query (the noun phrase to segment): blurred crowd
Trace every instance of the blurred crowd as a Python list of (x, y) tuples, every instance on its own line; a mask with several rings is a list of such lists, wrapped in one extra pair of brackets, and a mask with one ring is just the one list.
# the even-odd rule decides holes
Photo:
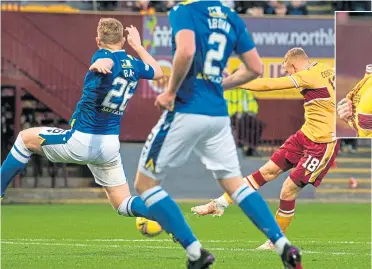
[[(246, 14), (254, 16), (273, 15), (281, 16), (292, 15), (331, 15), (336, 11), (341, 11), (345, 10), (352, 11), (371, 11), (371, 0), (361, 1), (275, 1), (271, 0), (267, 1), (248, 1), (222, 0), (223, 4), (235, 10), (241, 14)], [(38, 5), (53, 9), (57, 5), (61, 10), (72, 11), (86, 10), (109, 11), (137, 12), (143, 15), (152, 15), (158, 12), (167, 12), (180, 1), (167, 0), (161, 1), (151, 1), (147, 0), (133, 1), (94, 1), (90, 0), (76, 1), (71, 0), (63, 1), (36, 1), (22, 0), (20, 1), (2, 1), (2, 3), (18, 3), (21, 8), (27, 8), (27, 5)]]
[[(327, 15), (332, 14), (336, 10), (367, 11), (371, 11), (371, 1), (272, 1), (245, 1), (223, 0), (223, 4), (235, 10), (241, 14), (248, 14), (253, 16), (272, 15), (284, 16), (287, 15)], [(152, 15), (157, 12), (167, 12), (180, 1), (167, 0), (165, 1), (153, 1), (143, 0), (141, 1), (97, 1), (97, 10), (120, 10), (138, 12), (142, 14)], [(93, 1), (81, 1), (88, 5), (93, 5)]]

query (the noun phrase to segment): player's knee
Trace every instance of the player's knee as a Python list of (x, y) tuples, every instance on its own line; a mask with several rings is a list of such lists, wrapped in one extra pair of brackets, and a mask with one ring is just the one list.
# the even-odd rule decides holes
[(281, 172), (280, 168), (275, 165), (272, 164), (274, 163), (269, 162), (262, 167), (259, 170), (265, 180), (266, 181), (270, 181), (274, 179), (279, 176)]
[(122, 185), (111, 187), (109, 187), (105, 186), (104, 188), (106, 192), (108, 198), (112, 206), (115, 210), (119, 210), (118, 209), (124, 200), (129, 200), (127, 199), (131, 197), (131, 195), (128, 184), (122, 184)]
[(141, 177), (142, 176), (137, 175), (136, 179), (134, 183), (134, 187), (137, 192), (137, 193), (142, 194), (146, 189), (146, 183), (145, 185)]
[(28, 129), (21, 131), (19, 134), (19, 135), (21, 138), (24, 144), (27, 149), (32, 150), (33, 146), (32, 132), (30, 132), (30, 129)]
[(287, 178), (283, 184), (280, 195), (280, 199), (285, 200), (292, 200), (296, 199), (297, 196), (301, 189), (301, 188), (296, 185), (290, 178)]
[(141, 194), (147, 190), (160, 184), (160, 182), (151, 178), (146, 176), (139, 172), (140, 173), (137, 173), (136, 179), (134, 185), (134, 187), (139, 194)]
[(40, 145), (39, 134), (41, 130), (41, 128), (37, 128), (31, 128), (24, 130), (19, 133), (20, 137), (21, 137), (24, 144), (27, 149), (33, 152), (39, 152), (40, 150)]
[(292, 189), (288, 187), (283, 185), (282, 190), (281, 188), (280, 199), (285, 200), (294, 200), (296, 197), (295, 193)]
[(36, 153), (40, 153), (41, 151), (39, 135), (41, 131), (44, 128), (38, 127), (34, 127), (36, 128), (30, 128), (22, 131), (18, 134), (21, 136), (23, 143), (27, 149), (31, 151)]

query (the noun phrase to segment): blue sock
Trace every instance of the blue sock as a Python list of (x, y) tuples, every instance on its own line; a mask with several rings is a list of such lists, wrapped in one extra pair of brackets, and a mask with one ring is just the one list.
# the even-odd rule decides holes
[(118, 211), (119, 215), (122, 215), (130, 217), (144, 217), (151, 220), (155, 220), (151, 215), (150, 217), (149, 211), (142, 199), (138, 196), (130, 196), (123, 200), (123, 201), (120, 205), (117, 211)]
[(8, 186), (11, 182), (14, 177), (24, 169), (32, 154), (32, 152), (28, 150), (25, 146), (21, 137), (19, 134), (10, 152), (0, 168), (1, 178), (1, 196), (3, 196)]
[(163, 190), (160, 186), (155, 186), (142, 193), (141, 197), (144, 201), (149, 210), (150, 214), (155, 217), (157, 222), (162, 226), (165, 231), (172, 234), (180, 243), (186, 250), (188, 256), (190, 260), (196, 260), (200, 257), (200, 253), (201, 245), (195, 236), (186, 222), (184, 217), (179, 207), (172, 199), (167, 192)]
[(235, 202), (251, 220), (275, 245), (279, 254), (283, 251), (284, 245), (285, 243), (289, 243), (283, 234), (274, 217), (266, 203), (259, 193), (250, 188), (245, 184), (240, 187), (233, 193), (231, 197)]

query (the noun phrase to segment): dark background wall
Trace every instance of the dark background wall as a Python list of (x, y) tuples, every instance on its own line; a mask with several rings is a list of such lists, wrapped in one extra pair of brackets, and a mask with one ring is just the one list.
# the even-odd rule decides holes
[[(2, 33), (3, 39), (2, 44), (3, 66), (11, 65), (17, 68), (6, 68), (9, 72), (3, 76), (3, 80), (10, 84), (18, 84), (40, 100), (52, 110), (67, 119), (71, 116), (76, 102), (80, 99), (83, 80), (92, 55), (96, 49), (95, 39), (97, 22), (102, 15), (94, 14), (63, 14), (12, 12), (2, 12)], [(283, 140), (300, 128), (303, 122), (303, 101), (299, 99), (280, 100), (276, 99), (258, 99), (260, 107), (258, 117), (266, 123), (262, 138), (266, 140)], [(144, 98), (141, 92), (146, 91), (143, 82), (126, 109), (120, 138), (125, 141), (144, 141), (151, 128), (156, 122), (160, 114), (153, 106), (154, 96), (150, 98)], [(110, 14), (110, 16), (118, 18), (124, 25), (133, 24), (142, 32), (143, 24), (143, 17), (136, 15), (124, 15)], [(261, 46), (262, 57), (273, 57), (273, 46)], [(286, 19), (276, 19), (284, 30), (294, 23), (282, 21)], [(312, 20), (295, 20), (305, 25), (311, 22), (315, 30), (317, 26)], [(266, 24), (262, 24), (258, 30), (264, 33)], [(130, 53), (134, 52), (127, 45), (126, 48)], [(279, 47), (284, 51), (284, 47)], [(270, 55), (266, 55), (270, 51)]]

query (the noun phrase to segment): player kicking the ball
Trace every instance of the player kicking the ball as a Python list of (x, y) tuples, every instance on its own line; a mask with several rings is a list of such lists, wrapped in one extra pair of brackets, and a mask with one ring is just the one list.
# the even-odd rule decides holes
[(128, 43), (138, 54), (142, 60), (136, 59), (126, 53), (122, 48), (125, 42), (123, 35), (123, 26), (117, 19), (108, 18), (99, 20), (96, 42), (99, 49), (93, 56), (90, 68), (85, 77), (82, 97), (78, 103), (72, 118), (70, 131), (57, 128), (41, 127), (27, 129), (20, 132), (13, 147), (8, 155), (1, 168), (1, 197), (13, 178), (22, 171), (33, 153), (45, 156), (52, 162), (86, 164), (92, 173), (97, 184), (103, 186), (112, 205), (120, 215), (131, 216), (149, 217), (147, 208), (139, 196), (131, 196), (125, 175), (119, 151), (120, 147), (119, 138), (120, 125), (127, 103), (134, 93), (137, 87), (139, 79), (158, 79), (162, 77), (162, 70), (155, 60), (141, 45), (140, 35), (135, 27), (126, 27)]
[[(275, 217), (281, 229), (285, 233), (293, 218), (295, 210), (295, 201), (302, 189), (308, 184), (318, 187), (335, 159), (339, 149), (340, 145), (334, 136), (335, 104), (335, 91), (333, 86), (334, 76), (334, 70), (326, 65), (310, 61), (304, 50), (300, 48), (293, 48), (287, 52), (284, 59), (283, 66), (289, 76), (278, 78), (264, 78), (255, 80), (241, 87), (255, 91), (267, 91), (287, 89), (295, 87), (300, 91), (304, 98), (305, 122), (301, 129), (287, 139), (283, 145), (272, 155), (270, 160), (258, 170), (244, 179), (250, 187), (256, 190), (278, 177), (282, 173), (292, 169), (291, 173), (284, 183), (281, 190), (279, 208), (276, 213)], [(191, 209), (196, 215), (211, 215), (221, 216), (226, 208), (234, 202), (226, 192), (224, 195), (204, 205), (196, 206)], [(258, 249), (271, 249), (275, 247), (269, 240)]]
[(361, 81), (349, 92), (347, 96), (338, 103), (337, 111), (341, 119), (349, 123), (350, 127), (358, 132), (358, 137), (372, 137), (372, 64), (366, 66), (366, 71), (365, 75)]
[[(194, 151), (204, 164), (243, 211), (274, 244), (286, 267), (296, 269), (302, 268), (300, 251), (291, 245), (280, 229), (264, 200), (253, 188), (249, 188), (242, 178), (235, 145), (231, 130), (226, 103), (223, 96), (223, 87), (232, 88), (258, 77), (262, 70), (262, 63), (243, 21), (235, 12), (222, 5), (220, 1), (190, 1), (174, 7), (168, 15), (172, 29), (173, 50), (174, 54), (173, 67), (167, 90), (157, 97), (155, 105), (167, 110), (153, 129), (143, 149), (134, 188), (139, 192), (150, 212), (167, 232), (172, 234), (186, 251), (188, 257), (187, 268), (192, 269), (208, 268), (214, 261), (213, 255), (204, 250), (186, 222), (179, 207), (160, 185), (160, 181), (165, 177), (167, 168), (181, 166)], [(245, 66), (222, 83), (222, 72), (233, 49), (241, 58)]]

